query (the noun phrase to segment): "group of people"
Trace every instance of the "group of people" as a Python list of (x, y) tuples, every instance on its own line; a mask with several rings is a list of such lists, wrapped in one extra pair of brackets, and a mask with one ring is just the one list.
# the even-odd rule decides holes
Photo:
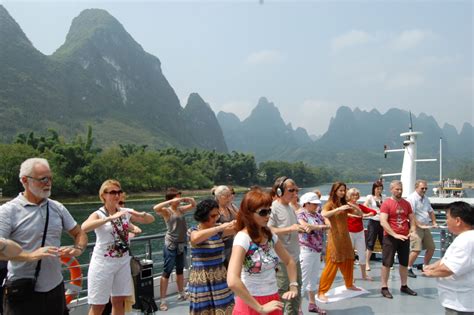
[[(167, 190), (164, 202), (158, 203), (152, 210), (166, 222), (167, 229), (163, 249), (164, 265), (160, 283), (161, 311), (169, 310), (166, 298), (170, 275), (175, 269), (178, 289), (178, 300), (190, 300), (190, 314), (302, 314), (301, 303), (302, 293), (307, 292), (309, 301), (308, 312), (326, 314), (315, 301), (325, 303), (338, 270), (342, 273), (347, 290), (360, 290), (354, 283), (354, 248), (357, 252), (363, 280), (370, 280), (370, 260), (377, 238), (382, 245), (381, 295), (387, 298), (393, 298), (388, 286), (389, 273), (397, 253), (401, 282), (400, 292), (413, 296), (418, 294), (407, 286), (407, 276), (416, 276), (411, 268), (422, 249), (426, 251), (423, 267), (424, 276), (440, 277), (439, 290), (442, 304), (450, 314), (472, 314), (474, 307), (472, 299), (474, 292), (474, 213), (472, 207), (462, 202), (452, 203), (447, 210), (447, 225), (449, 230), (458, 236), (440, 261), (430, 264), (434, 249), (430, 229), (437, 226), (433, 210), (425, 194), (427, 187), (426, 181), (417, 181), (414, 193), (406, 200), (402, 198), (403, 187), (400, 181), (392, 181), (390, 185), (391, 197), (382, 196), (383, 183), (377, 180), (363, 206), (357, 203), (361, 192), (338, 181), (332, 185), (328, 200), (324, 205), (315, 191), (298, 196), (298, 187), (292, 178), (280, 177), (275, 182), (270, 192), (254, 186), (244, 195), (239, 208), (233, 202), (234, 190), (228, 186), (216, 186), (211, 193), (215, 196), (197, 203), (193, 198), (183, 197), (179, 190), (172, 188)], [(130, 237), (142, 231), (136, 224), (149, 224), (155, 220), (154, 215), (123, 207), (124, 193), (119, 181), (108, 179), (100, 186), (99, 195), (103, 205), (79, 225), (61, 203), (50, 199), (53, 178), (47, 159), (31, 158), (21, 164), (19, 177), (24, 189), (18, 196), (0, 207), (0, 260), (8, 260), (8, 272), (4, 286), (4, 314), (12, 315), (33, 314), (67, 314), (60, 258), (77, 257), (83, 253), (87, 245), (87, 232), (95, 231), (96, 239), (88, 271), (88, 298), (90, 315), (101, 314), (110, 300), (113, 314), (124, 314), (134, 293), (130, 265)], [(186, 294), (184, 283), (184, 269), (188, 243), (191, 251), (191, 266)], [(60, 241), (63, 230), (74, 239), (74, 246), (61, 246)], [(184, 215), (192, 210), (197, 225), (188, 228)], [(364, 236), (363, 218), (369, 217), (367, 241)], [(320, 275), (322, 253), (326, 244), (325, 263)]]

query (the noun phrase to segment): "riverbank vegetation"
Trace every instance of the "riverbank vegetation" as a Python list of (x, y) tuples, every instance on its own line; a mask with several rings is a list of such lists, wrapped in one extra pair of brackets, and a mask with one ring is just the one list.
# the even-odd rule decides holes
[(89, 127), (87, 135), (81, 135), (68, 142), (53, 129), (49, 129), (46, 136), (37, 136), (32, 132), (25, 134), (19, 134), (14, 144), (0, 144), (0, 185), (4, 196), (13, 196), (22, 190), (18, 177), (20, 163), (27, 158), (37, 156), (46, 158), (50, 162), (54, 179), (54, 187), (53, 191), (55, 196), (69, 197), (95, 195), (103, 181), (108, 178), (114, 178), (120, 181), (128, 193), (164, 191), (168, 187), (191, 190), (206, 189), (219, 184), (226, 184), (247, 187), (253, 185), (271, 186), (278, 176), (288, 176), (294, 179), (301, 187), (312, 186), (331, 181), (339, 175), (336, 171), (322, 167), (312, 167), (302, 162), (266, 161), (257, 165), (253, 155), (239, 152), (224, 153), (197, 149), (186, 149), (168, 148), (160, 150), (153, 150), (147, 147), (130, 144), (112, 146), (104, 149), (94, 146), (93, 130)]

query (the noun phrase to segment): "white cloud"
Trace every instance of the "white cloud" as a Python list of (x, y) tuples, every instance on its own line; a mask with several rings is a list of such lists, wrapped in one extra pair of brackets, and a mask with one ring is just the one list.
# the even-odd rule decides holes
[(461, 60), (461, 58), (459, 54), (454, 56), (446, 56), (442, 57), (438, 56), (426, 56), (422, 58), (421, 57), (420, 63), (421, 65), (426, 66), (433, 66), (450, 65), (457, 62)]
[(308, 99), (303, 101), (303, 103), (280, 108), (282, 116), (286, 123), (291, 122), (293, 127), (293, 128), (300, 127), (305, 128), (310, 135), (322, 135), (327, 131), (331, 118), (334, 117), (339, 105), (325, 100)]
[(364, 44), (370, 41), (373, 37), (368, 33), (363, 31), (357, 30), (352, 30), (344, 34), (334, 38), (331, 41), (331, 47), (333, 52), (338, 52), (343, 49), (351, 46)]
[(402, 51), (407, 50), (413, 48), (417, 46), (422, 42), (428, 39), (435, 38), (434, 32), (427, 30), (412, 29), (414, 30), (409, 30), (401, 32), (399, 35), (394, 38), (390, 44), (390, 46), (397, 50)]
[(228, 113), (232, 113), (238, 116), (241, 121), (248, 117), (250, 114), (251, 110), (255, 107), (256, 103), (249, 101), (230, 101), (218, 106), (220, 105), (212, 105), (214, 111), (216, 115), (217, 115), (219, 111), (227, 112)]
[(263, 50), (256, 52), (252, 53), (248, 56), (247, 57), (245, 61), (248, 64), (254, 65), (265, 64), (271, 64), (280, 63), (285, 59), (284, 55), (280, 51), (274, 50)]
[(387, 89), (413, 88), (416, 87), (420, 86), (425, 82), (425, 78), (420, 74), (416, 73), (398, 73), (386, 79), (385, 85)]

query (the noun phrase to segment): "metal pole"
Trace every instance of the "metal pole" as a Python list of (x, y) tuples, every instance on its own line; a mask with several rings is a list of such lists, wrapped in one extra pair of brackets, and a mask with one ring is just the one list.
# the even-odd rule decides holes
[(439, 155), (440, 155), (439, 159), (440, 157), (439, 170), (439, 181), (441, 186), (443, 178), (442, 175), (442, 137), (440, 137), (440, 150)]

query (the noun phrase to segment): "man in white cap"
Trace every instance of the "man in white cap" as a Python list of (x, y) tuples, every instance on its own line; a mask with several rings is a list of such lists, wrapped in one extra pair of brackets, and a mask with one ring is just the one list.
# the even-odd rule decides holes
[(312, 312), (322, 314), (327, 313), (318, 307), (315, 302), (315, 296), (319, 283), (320, 264), (321, 258), (321, 252), (323, 248), (323, 237), (324, 229), (328, 228), (322, 216), (319, 212), (321, 206), (321, 202), (318, 196), (313, 192), (308, 192), (301, 196), (300, 200), (301, 210), (297, 215), (299, 223), (304, 226), (307, 233), (299, 233), (300, 255), (300, 261), (302, 272), (302, 289), (307, 291), (309, 301), (308, 312)]

